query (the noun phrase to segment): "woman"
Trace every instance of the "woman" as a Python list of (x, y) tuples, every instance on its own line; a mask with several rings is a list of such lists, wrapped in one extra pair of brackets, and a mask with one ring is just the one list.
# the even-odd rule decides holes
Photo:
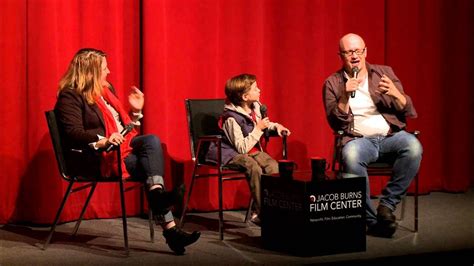
[[(128, 98), (130, 106), (130, 114), (126, 111), (115, 95), (113, 87), (107, 82), (107, 76), (110, 72), (107, 66), (106, 54), (99, 50), (88, 48), (78, 51), (72, 60), (68, 69), (60, 81), (57, 101), (55, 111), (66, 150), (65, 156), (69, 175), (99, 176), (112, 176), (117, 175), (118, 163), (122, 165), (123, 177), (131, 177), (142, 180), (147, 183), (149, 205), (152, 209), (156, 223), (161, 225), (168, 245), (175, 253), (180, 254), (184, 253), (185, 247), (197, 241), (200, 236), (200, 232), (186, 233), (177, 228), (172, 214), (169, 209), (175, 202), (177, 198), (177, 192), (165, 192), (163, 176), (164, 172), (163, 157), (160, 140), (155, 135), (146, 135), (140, 136), (135, 128), (141, 125), (139, 121), (143, 116), (141, 112), (144, 104), (144, 94), (134, 86)], [(117, 162), (115, 153), (106, 151), (110, 145), (121, 145), (122, 160)], [(118, 132), (125, 132), (124, 128), (131, 131), (124, 136)]]

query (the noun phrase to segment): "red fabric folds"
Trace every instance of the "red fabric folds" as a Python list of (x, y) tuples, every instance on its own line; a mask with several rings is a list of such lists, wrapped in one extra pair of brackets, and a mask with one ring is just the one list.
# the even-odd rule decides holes
[[(66, 189), (66, 183), (59, 176), (43, 112), (52, 109), (56, 100), (58, 83), (74, 54), (81, 48), (94, 47), (106, 52), (110, 72), (108, 79), (117, 89), (118, 99), (126, 99), (130, 85), (137, 85), (146, 95), (142, 132), (159, 136), (165, 153), (165, 181), (168, 189), (183, 182), (189, 186), (192, 166), (184, 102), (185, 98), (223, 98), (226, 79), (241, 73), (256, 73), (262, 102), (267, 105), (269, 118), (287, 126), (292, 133), (288, 140), (288, 156), (298, 164), (300, 170), (310, 169), (310, 157), (317, 156), (331, 160), (334, 138), (326, 120), (322, 102), (322, 85), (326, 77), (339, 68), (338, 43), (340, 36), (353, 31), (364, 37), (368, 50), (367, 59), (370, 63), (391, 65), (415, 104), (419, 118), (408, 121), (409, 129), (419, 129), (424, 151), (420, 175), (420, 192), (442, 191), (461, 192), (468, 190), (474, 182), (474, 164), (470, 163), (474, 141), (470, 127), (474, 117), (470, 77), (474, 76), (468, 59), (474, 36), (470, 31), (474, 1), (464, 0), (370, 0), (364, 1), (342, 0), (323, 1), (305, 0), (167, 0), (117, 1), (113, 0), (25, 1), (2, 0), (0, 4), (0, 78), (2, 82), (0, 112), (0, 138), (3, 142), (0, 147), (0, 223), (17, 222), (51, 223)], [(84, 218), (120, 216), (120, 201), (116, 186), (102, 185), (92, 199)], [(216, 192), (218, 183), (203, 180), (196, 182), (189, 206), (195, 210), (215, 210), (218, 205)], [(240, 185), (225, 184), (224, 208), (245, 208), (248, 203), (248, 185), (243, 181)], [(85, 191), (74, 194), (66, 206), (60, 222), (77, 219), (86, 196)], [(128, 191), (126, 195), (127, 214), (134, 215), (140, 212), (139, 191)], [(281, 158), (281, 142), (273, 138), (266, 149), (276, 160)], [(372, 187), (374, 193), (378, 193), (381, 186), (377, 180)]]

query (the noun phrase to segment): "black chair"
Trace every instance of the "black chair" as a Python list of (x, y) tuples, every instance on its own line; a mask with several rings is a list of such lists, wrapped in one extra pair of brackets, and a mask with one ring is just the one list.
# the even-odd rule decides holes
[[(69, 175), (66, 165), (64, 155), (64, 151), (62, 146), (60, 134), (55, 114), (53, 110), (45, 112), (47, 122), (60, 174), (65, 181), (69, 182), (67, 189), (59, 207), (49, 234), (43, 247), (45, 251), (51, 240), (63, 209), (70, 194), (90, 187), (91, 188), (73, 232), (73, 235), (76, 235), (89, 202), (93, 194), (98, 183), (118, 183), (120, 187), (120, 199), (121, 203), (123, 227), (124, 241), (124, 245), (127, 255), (129, 251), (128, 245), (127, 222), (125, 204), (125, 191), (139, 187), (145, 188), (141, 181), (131, 179), (123, 180), (122, 177), (122, 171), (120, 163), (118, 169), (119, 175), (116, 177), (89, 177)], [(150, 236), (151, 242), (154, 242), (154, 226), (153, 224), (151, 208), (149, 208), (149, 216)], [(134, 186), (124, 189), (124, 182), (140, 182), (140, 186)], [(116, 152), (119, 161), (121, 157), (119, 147), (112, 152)], [(84, 185), (73, 189), (74, 183), (80, 183)]]
[[(342, 153), (342, 139), (344, 134), (342, 130), (335, 133), (334, 152), (332, 166), (332, 171), (337, 174), (335, 176), (341, 177), (342, 171), (343, 171), (341, 163), (340, 164)], [(381, 177), (385, 176), (391, 177), (393, 173), (392, 170), (393, 166), (391, 163), (378, 161), (368, 164), (367, 171), (369, 178), (378, 176)], [(418, 232), (418, 206), (419, 184), (419, 178), (417, 173), (414, 178), (415, 185), (414, 200), (414, 228), (413, 232)], [(405, 213), (405, 197), (403, 197), (402, 202), (402, 206), (400, 218), (399, 220), (403, 220)], [(412, 134), (418, 138), (420, 131), (413, 131)]]
[[(216, 164), (212, 164), (203, 160), (209, 146), (213, 142), (218, 148), (218, 153), (217, 158), (221, 160), (220, 151), (220, 146), (223, 138), (219, 135), (218, 120), (223, 111), (224, 105), (224, 99), (186, 99), (185, 103), (187, 115), (189, 133), (192, 158), (194, 165), (191, 182), (180, 220), (179, 226), (182, 227), (195, 180), (199, 178), (207, 178), (218, 177), (218, 183), (219, 217), (219, 229), (220, 239), (223, 240), (223, 183), (227, 181), (247, 179), (245, 172), (245, 168), (239, 166), (223, 165), (220, 161)], [(249, 206), (243, 222), (247, 222), (249, 214), (251, 210), (253, 201), (250, 197)], [(205, 168), (213, 172), (199, 173), (201, 168)]]

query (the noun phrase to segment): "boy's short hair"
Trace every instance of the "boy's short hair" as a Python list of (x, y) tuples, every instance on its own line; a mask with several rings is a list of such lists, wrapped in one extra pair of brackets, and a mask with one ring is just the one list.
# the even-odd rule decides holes
[(251, 86), (256, 80), (256, 76), (252, 74), (240, 74), (240, 75), (233, 77), (226, 82), (225, 91), (228, 100), (235, 105), (240, 106), (243, 101), (242, 97), (244, 93), (248, 92), (250, 90)]

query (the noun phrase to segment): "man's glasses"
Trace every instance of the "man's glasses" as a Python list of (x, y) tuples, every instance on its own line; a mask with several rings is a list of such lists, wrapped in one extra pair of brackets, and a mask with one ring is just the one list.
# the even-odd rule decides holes
[(344, 56), (347, 57), (351, 57), (354, 53), (359, 56), (363, 54), (365, 52), (366, 48), (366, 47), (362, 49), (351, 50), (347, 51), (340, 51), (339, 54)]

